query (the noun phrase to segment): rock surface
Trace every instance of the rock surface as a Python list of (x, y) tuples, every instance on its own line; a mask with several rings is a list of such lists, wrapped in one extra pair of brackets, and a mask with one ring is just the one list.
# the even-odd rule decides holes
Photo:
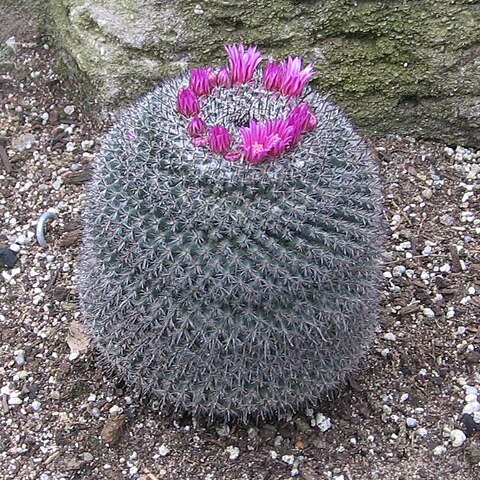
[(356, 121), (369, 135), (380, 136), (392, 133), (411, 134), (455, 144), (480, 146), (480, 140), (476, 132), (480, 125), (480, 31), (477, 20), (480, 16), (480, 2), (476, 0), (422, 0), (417, 2), (348, 0), (257, 0), (221, 0), (50, 0), (52, 19), (61, 44), (96, 87), (101, 101), (111, 105), (120, 104), (147, 90), (162, 78), (188, 67), (222, 62), (224, 43), (241, 41), (258, 44), (264, 52), (279, 58), (289, 54), (299, 54), (316, 63), (317, 84), (353, 116)]

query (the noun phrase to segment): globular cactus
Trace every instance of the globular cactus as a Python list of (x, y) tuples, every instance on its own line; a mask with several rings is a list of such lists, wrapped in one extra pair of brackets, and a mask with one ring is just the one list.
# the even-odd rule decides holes
[(229, 46), (230, 67), (201, 69), (171, 78), (124, 111), (107, 136), (100, 151), (85, 205), (83, 249), (80, 267), (81, 310), (103, 362), (131, 384), (177, 408), (226, 418), (288, 414), (317, 401), (328, 391), (341, 385), (362, 359), (376, 326), (379, 296), (379, 266), (383, 242), (382, 205), (378, 171), (374, 155), (346, 117), (327, 98), (306, 85), (314, 71), (310, 65), (301, 70), (298, 57), (256, 68), (260, 60), (255, 47)]

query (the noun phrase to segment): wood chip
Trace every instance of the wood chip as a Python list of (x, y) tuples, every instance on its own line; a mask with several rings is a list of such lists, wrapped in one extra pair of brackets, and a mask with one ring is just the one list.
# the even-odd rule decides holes
[(101, 435), (102, 440), (106, 443), (113, 445), (119, 442), (123, 434), (125, 426), (126, 420), (126, 414), (121, 414), (116, 416), (108, 418), (102, 430)]
[(77, 229), (69, 232), (64, 233), (59, 241), (60, 246), (62, 247), (66, 247), (75, 246), (78, 242), (80, 238), (81, 234), (81, 230)]
[(7, 174), (11, 172), (12, 171), (12, 167), (7, 153), (4, 147), (0, 145), (0, 157), (1, 163), (3, 166), (3, 168)]
[(68, 335), (66, 341), (72, 353), (75, 352), (82, 353), (88, 351), (89, 346), (90, 342), (90, 338), (87, 333), (85, 327), (78, 321), (75, 320), (70, 323)]
[(406, 315), (415, 313), (419, 311), (420, 310), (420, 306), (419, 303), (417, 303), (404, 307), (399, 311), (400, 315)]
[(450, 248), (450, 253), (452, 261), (452, 272), (457, 273), (462, 271), (462, 269), (460, 259), (458, 253), (457, 247), (455, 245), (451, 245)]
[(77, 172), (70, 172), (64, 175), (62, 178), (64, 184), (81, 184), (87, 182), (91, 179), (92, 174), (90, 169), (86, 169), (88, 170), (84, 170)]

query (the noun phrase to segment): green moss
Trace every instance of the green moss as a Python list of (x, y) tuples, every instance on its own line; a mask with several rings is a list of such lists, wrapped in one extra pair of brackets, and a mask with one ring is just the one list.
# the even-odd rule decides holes
[[(278, 58), (291, 54), (316, 59), (317, 83), (353, 115), (358, 122), (369, 130), (384, 133), (391, 131), (393, 121), (405, 126), (405, 132), (410, 132), (410, 115), (403, 114), (402, 105), (437, 98), (441, 104), (453, 95), (477, 96), (480, 89), (479, 71), (473, 60), (478, 58), (480, 3), (467, 0), (420, 0), (416, 2), (400, 2), (337, 0), (312, 1), (282, 0), (235, 1), (227, 0), (181, 0), (162, 8), (153, 0), (146, 0), (145, 5), (157, 8), (160, 18), (168, 9), (183, 21), (166, 29), (161, 23), (156, 27), (152, 18), (146, 17), (146, 32), (158, 27), (160, 40), (150, 42), (141, 50), (122, 43), (94, 20), (84, 2), (79, 0), (50, 0), (52, 15), (60, 38), (66, 49), (97, 87), (101, 97), (111, 103), (123, 103), (165, 77), (191, 66), (223, 63), (225, 59), (223, 44), (234, 42), (256, 43), (265, 52)], [(145, 9), (132, 0), (95, 0), (97, 4), (121, 13), (125, 19), (141, 17)], [(445, 129), (451, 129), (449, 118), (443, 118)], [(431, 130), (434, 137), (442, 133)], [(204, 13), (197, 12), (199, 3)]]

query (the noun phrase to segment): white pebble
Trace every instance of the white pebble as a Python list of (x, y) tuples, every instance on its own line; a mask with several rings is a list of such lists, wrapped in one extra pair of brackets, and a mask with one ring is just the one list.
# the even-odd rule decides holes
[(332, 427), (331, 421), (332, 420), (321, 413), (317, 413), (315, 417), (315, 421), (316, 425), (322, 432), (326, 432), (328, 430)]
[(422, 427), (417, 430), (417, 434), (423, 437), (427, 435), (428, 434), (428, 430)]
[(477, 401), (477, 394), (467, 394), (465, 397), (465, 402), (468, 403), (472, 403)]
[(450, 440), (452, 444), (453, 447), (460, 447), (466, 440), (466, 436), (464, 432), (458, 429), (457, 429), (450, 431)]
[(392, 271), (393, 276), (395, 277), (399, 277), (406, 272), (406, 267), (402, 265), (398, 265), (400, 266), (395, 266)]
[(66, 145), (66, 151), (69, 152), (73, 152), (75, 150), (76, 146), (74, 142), (68, 142)]
[(473, 394), (477, 395), (478, 393), (478, 389), (475, 387), (466, 385), (465, 388), (465, 394), (468, 395)]
[(14, 252), (17, 253), (19, 252), (21, 248), (19, 244), (14, 243), (10, 245), (9, 249)]
[(446, 318), (449, 319), (453, 318), (455, 315), (455, 309), (454, 311), (453, 307), (449, 307), (446, 314)]
[(129, 471), (130, 475), (136, 475), (138, 472), (138, 468), (139, 467), (134, 466), (130, 467)]
[(391, 332), (386, 332), (384, 336), (384, 339), (390, 341), (396, 341), (396, 336), (395, 334)]
[(444, 273), (449, 273), (451, 269), (450, 265), (447, 263), (443, 265), (442, 265), (439, 270)]
[(437, 456), (443, 455), (446, 451), (446, 448), (442, 445), (438, 445), (440, 446), (436, 446), (433, 450), (433, 454)]
[(417, 426), (418, 425), (418, 421), (414, 418), (410, 417), (407, 417), (406, 421), (406, 425), (410, 428), (413, 428)]
[(465, 414), (472, 414), (475, 412), (480, 412), (480, 404), (478, 401), (474, 401), (474, 402), (469, 403), (463, 408), (462, 413)]
[(112, 415), (117, 415), (122, 413), (123, 412), (123, 408), (116, 405), (114, 405), (109, 409), (109, 413)]
[(90, 151), (94, 144), (94, 141), (92, 140), (84, 140), (81, 142), (81, 146), (83, 151)]
[(229, 459), (231, 460), (235, 460), (239, 457), (240, 453), (240, 451), (238, 447), (230, 446), (228, 446), (225, 451), (229, 454)]
[(287, 464), (292, 466), (295, 460), (295, 456), (293, 455), (283, 455), (282, 457), (282, 461)]
[(75, 109), (76, 108), (72, 105), (67, 105), (64, 109), (64, 113), (68, 115), (70, 115), (74, 113)]
[(435, 316), (435, 314), (433, 310), (429, 308), (424, 308), (423, 310), (423, 314), (428, 318), (434, 318)]
[(32, 409), (36, 412), (40, 410), (41, 406), (41, 402), (37, 401), (39, 400), (34, 400), (31, 404)]
[(167, 456), (170, 452), (170, 449), (164, 444), (162, 444), (159, 448), (159, 455), (163, 457), (163, 456)]
[(52, 184), (52, 188), (57, 191), (59, 190), (62, 185), (62, 181), (61, 177), (57, 177), (53, 183)]

